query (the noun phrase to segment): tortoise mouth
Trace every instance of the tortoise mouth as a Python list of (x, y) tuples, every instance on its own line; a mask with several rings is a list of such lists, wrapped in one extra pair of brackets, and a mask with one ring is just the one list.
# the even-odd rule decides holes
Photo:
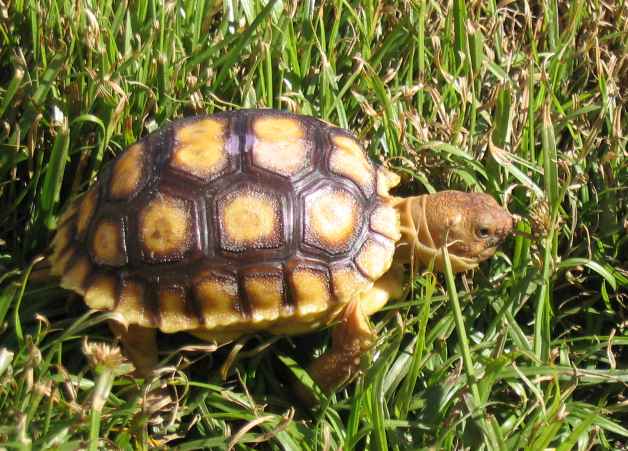
[[(443, 258), (442, 249), (431, 246), (429, 246), (418, 240), (414, 240), (414, 252), (413, 259), (415, 258), (426, 266), (430, 264), (433, 259), (435, 271), (444, 271), (445, 265)], [(462, 272), (476, 268), (481, 259), (476, 256), (475, 257), (463, 256), (453, 252), (449, 254), (449, 259), (454, 272)], [(491, 253), (484, 258), (490, 258)]]
[(486, 260), (492, 257), (495, 253), (497, 249), (497, 245), (495, 245), (484, 249), (481, 253), (480, 252), (476, 258), (478, 262), (481, 262)]

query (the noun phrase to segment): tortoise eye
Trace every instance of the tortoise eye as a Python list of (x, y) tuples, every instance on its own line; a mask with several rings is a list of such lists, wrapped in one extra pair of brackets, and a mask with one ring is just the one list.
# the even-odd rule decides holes
[(489, 228), (485, 227), (480, 227), (479, 229), (478, 227), (477, 233), (478, 237), (484, 239), (489, 237), (490, 232)]

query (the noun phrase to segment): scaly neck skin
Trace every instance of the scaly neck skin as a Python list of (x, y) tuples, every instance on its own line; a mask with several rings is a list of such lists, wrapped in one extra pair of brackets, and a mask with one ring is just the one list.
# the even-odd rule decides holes
[[(444, 268), (442, 249), (444, 243), (438, 232), (434, 236), (434, 231), (443, 228), (442, 222), (448, 219), (432, 214), (426, 210), (435, 208), (429, 205), (431, 201), (438, 200), (430, 194), (405, 198), (395, 198), (395, 205), (400, 215), (401, 237), (398, 243), (395, 258), (399, 263), (408, 264), (413, 268), (428, 267), (433, 260), (435, 270), (441, 272)], [(451, 254), (449, 256), (453, 271), (458, 272), (465, 271), (477, 267), (477, 261)]]
[(413, 251), (417, 235), (417, 231), (412, 214), (412, 204), (417, 201), (418, 197), (411, 197), (407, 198), (395, 198), (395, 207), (399, 213), (400, 217), (400, 224), (401, 238), (397, 243), (397, 247), (394, 260), (402, 264), (411, 264), (413, 259)]

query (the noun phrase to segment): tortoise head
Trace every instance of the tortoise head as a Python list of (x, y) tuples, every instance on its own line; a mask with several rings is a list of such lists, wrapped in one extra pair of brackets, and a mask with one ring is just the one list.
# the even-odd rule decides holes
[(510, 233), (513, 226), (513, 217), (489, 195), (482, 193), (470, 193), (455, 191), (444, 191), (433, 194), (420, 196), (409, 199), (410, 205), (408, 213), (412, 217), (412, 221), (403, 221), (411, 224), (410, 233), (414, 227), (414, 237), (407, 237), (408, 243), (414, 243), (414, 257), (426, 265), (434, 258), (436, 270), (441, 270), (443, 266), (441, 248), (447, 245), (453, 270), (459, 272), (474, 268), (481, 262), (493, 256), (497, 248)]

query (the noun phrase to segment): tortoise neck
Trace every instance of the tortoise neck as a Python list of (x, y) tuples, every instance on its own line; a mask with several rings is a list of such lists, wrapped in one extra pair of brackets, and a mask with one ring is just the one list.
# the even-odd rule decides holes
[[(401, 199), (395, 204), (400, 214), (400, 227), (401, 235), (395, 257), (401, 263), (409, 264), (413, 269), (421, 266), (428, 267), (433, 263), (434, 270), (442, 271), (444, 267), (442, 248), (445, 244), (447, 237), (447, 229), (450, 225), (442, 213), (443, 204), (447, 205), (447, 192), (428, 194)], [(454, 272), (466, 271), (477, 266), (477, 259), (457, 255), (450, 253), (449, 258)]]
[(406, 198), (396, 198), (395, 206), (400, 216), (400, 225), (401, 237), (397, 245), (397, 250), (395, 256), (396, 261), (405, 264), (413, 264), (414, 258), (414, 251), (419, 235), (420, 224), (416, 224), (416, 211), (421, 211), (424, 207), (423, 196), (414, 196)]

